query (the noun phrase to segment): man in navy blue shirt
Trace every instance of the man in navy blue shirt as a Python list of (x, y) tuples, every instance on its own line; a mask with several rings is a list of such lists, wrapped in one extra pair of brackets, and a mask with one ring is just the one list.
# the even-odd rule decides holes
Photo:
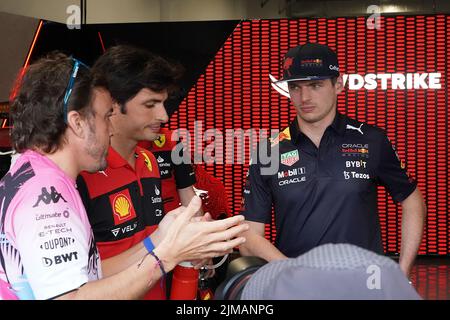
[[(403, 272), (408, 275), (414, 262), (421, 240), (426, 212), (422, 196), (415, 181), (408, 175), (386, 135), (381, 129), (349, 118), (337, 112), (337, 95), (344, 89), (336, 54), (328, 46), (311, 43), (294, 47), (286, 54), (283, 65), (283, 81), (287, 82), (291, 100), (296, 109), (297, 115), (290, 125), (276, 137), (270, 140), (272, 157), (279, 161), (278, 171), (272, 174), (263, 173), (268, 166), (254, 160), (250, 166), (244, 191), (242, 213), (251, 227), (246, 236), (248, 241), (241, 247), (241, 254), (259, 256), (269, 261), (298, 256), (321, 244), (330, 243), (350, 243), (383, 254), (383, 249), (377, 207), (377, 185), (384, 185), (395, 201), (402, 204), (402, 243), (399, 263)], [(272, 205), (275, 213), (276, 237), (275, 246), (264, 238), (265, 224), (271, 221)]]

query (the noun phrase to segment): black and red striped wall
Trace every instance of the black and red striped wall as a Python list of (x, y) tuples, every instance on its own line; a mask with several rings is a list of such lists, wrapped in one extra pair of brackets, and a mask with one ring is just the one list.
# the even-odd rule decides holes
[[(326, 43), (337, 51), (342, 73), (346, 74), (391, 73), (440, 73), (441, 89), (382, 90), (379, 85), (376, 90), (351, 90), (347, 88), (338, 98), (338, 109), (351, 117), (376, 125), (386, 130), (391, 141), (396, 145), (399, 156), (404, 160), (410, 173), (416, 177), (427, 204), (428, 214), (424, 236), (419, 255), (450, 255), (449, 177), (450, 159), (448, 149), (449, 139), (448, 82), (449, 76), (448, 65), (450, 30), (450, 15), (434, 15), (430, 16), (401, 16), (381, 17), (380, 29), (367, 29), (365, 17), (353, 18), (274, 20), (242, 21), (217, 53), (170, 121), (170, 129), (187, 128), (194, 134), (194, 121), (203, 121), (203, 130), (215, 128), (223, 132), (227, 129), (238, 128), (246, 130), (252, 128), (283, 129), (295, 115), (288, 99), (270, 87), (269, 74), (280, 77), (281, 73), (280, 66), (284, 53), (291, 47), (308, 41)], [(401, 231), (401, 209), (380, 186), (378, 203), (384, 247), (387, 253), (394, 254), (400, 252)], [(234, 213), (239, 210), (243, 184), (249, 161), (244, 164), (210, 164), (205, 168), (223, 181)], [(267, 236), (273, 239), (274, 228), (267, 226)], [(226, 148), (224, 144), (216, 148)]]

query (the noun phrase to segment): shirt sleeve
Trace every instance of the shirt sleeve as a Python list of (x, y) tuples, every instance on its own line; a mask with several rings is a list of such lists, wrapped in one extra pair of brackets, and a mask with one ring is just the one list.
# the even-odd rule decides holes
[(50, 182), (45, 183), (31, 182), (21, 192), (21, 196), (12, 216), (15, 244), (20, 254), (25, 276), (27, 278), (36, 299), (49, 299), (77, 289), (88, 281), (89, 238), (90, 230), (81, 216), (86, 213), (76, 211), (76, 190), (61, 179), (56, 178)]
[(271, 219), (272, 205), (272, 193), (266, 181), (261, 174), (261, 166), (257, 163), (255, 164), (251, 164), (248, 171), (243, 193), (242, 201), (241, 214), (245, 216), (246, 220), (251, 221), (265, 223), (270, 223)]
[(407, 198), (415, 189), (418, 183), (410, 176), (408, 174), (403, 163), (399, 158), (393, 146), (385, 134), (382, 140), (380, 151), (380, 157), (377, 175), (381, 184), (385, 186), (395, 202), (401, 202)]
[(89, 191), (85, 180), (83, 176), (81, 175), (80, 174), (77, 178), (76, 183), (77, 189), (87, 213), (91, 212), (90, 211), (89, 204), (90, 206), (91, 200), (89, 195)]
[[(189, 164), (182, 163), (177, 165), (176, 164), (172, 164), (174, 168), (174, 175), (176, 183), (177, 189), (182, 189), (187, 187), (192, 186), (196, 183), (196, 179), (194, 171), (192, 166), (193, 165)], [(180, 154), (181, 158), (183, 156), (183, 152), (181, 149)]]

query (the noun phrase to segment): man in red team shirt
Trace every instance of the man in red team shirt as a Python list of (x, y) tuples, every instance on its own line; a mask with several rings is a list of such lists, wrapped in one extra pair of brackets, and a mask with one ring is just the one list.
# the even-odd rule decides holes
[[(114, 264), (114, 257), (139, 243), (148, 236), (154, 232), (164, 215), (161, 179), (157, 160), (151, 152), (136, 145), (141, 141), (153, 141), (160, 137), (161, 125), (169, 120), (164, 104), (180, 75), (179, 69), (162, 58), (144, 50), (127, 46), (117, 46), (109, 49), (100, 57), (92, 68), (92, 72), (100, 74), (106, 79), (108, 89), (115, 103), (115, 113), (111, 118), (114, 133), (108, 155), (108, 166), (106, 170), (95, 174), (83, 173), (77, 182), (80, 193), (84, 202), (99, 250), (101, 259)], [(145, 299), (166, 299), (165, 285), (156, 286), (146, 294)], [(194, 197), (191, 181), (184, 187), (191, 188), (192, 194), (188, 200)]]

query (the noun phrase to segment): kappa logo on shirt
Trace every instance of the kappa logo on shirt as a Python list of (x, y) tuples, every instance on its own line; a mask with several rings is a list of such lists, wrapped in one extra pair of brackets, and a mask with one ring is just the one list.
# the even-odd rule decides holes
[(36, 203), (35, 203), (33, 207), (38, 207), (42, 200), (43, 203), (47, 205), (52, 202), (56, 204), (61, 199), (65, 202), (67, 202), (61, 194), (62, 193), (57, 192), (56, 188), (52, 185), (50, 188), (51, 193), (49, 193), (46, 187), (42, 188), (42, 192), (39, 196)]
[(291, 166), (297, 162), (298, 160), (299, 162), (299, 155), (298, 150), (295, 150), (281, 154), (281, 158), (280, 162), (285, 165), (290, 166)]
[(134, 218), (136, 218), (136, 213), (130, 197), (129, 191), (127, 189), (111, 195), (110, 194), (109, 198), (113, 212), (114, 224), (117, 225), (121, 224)]

